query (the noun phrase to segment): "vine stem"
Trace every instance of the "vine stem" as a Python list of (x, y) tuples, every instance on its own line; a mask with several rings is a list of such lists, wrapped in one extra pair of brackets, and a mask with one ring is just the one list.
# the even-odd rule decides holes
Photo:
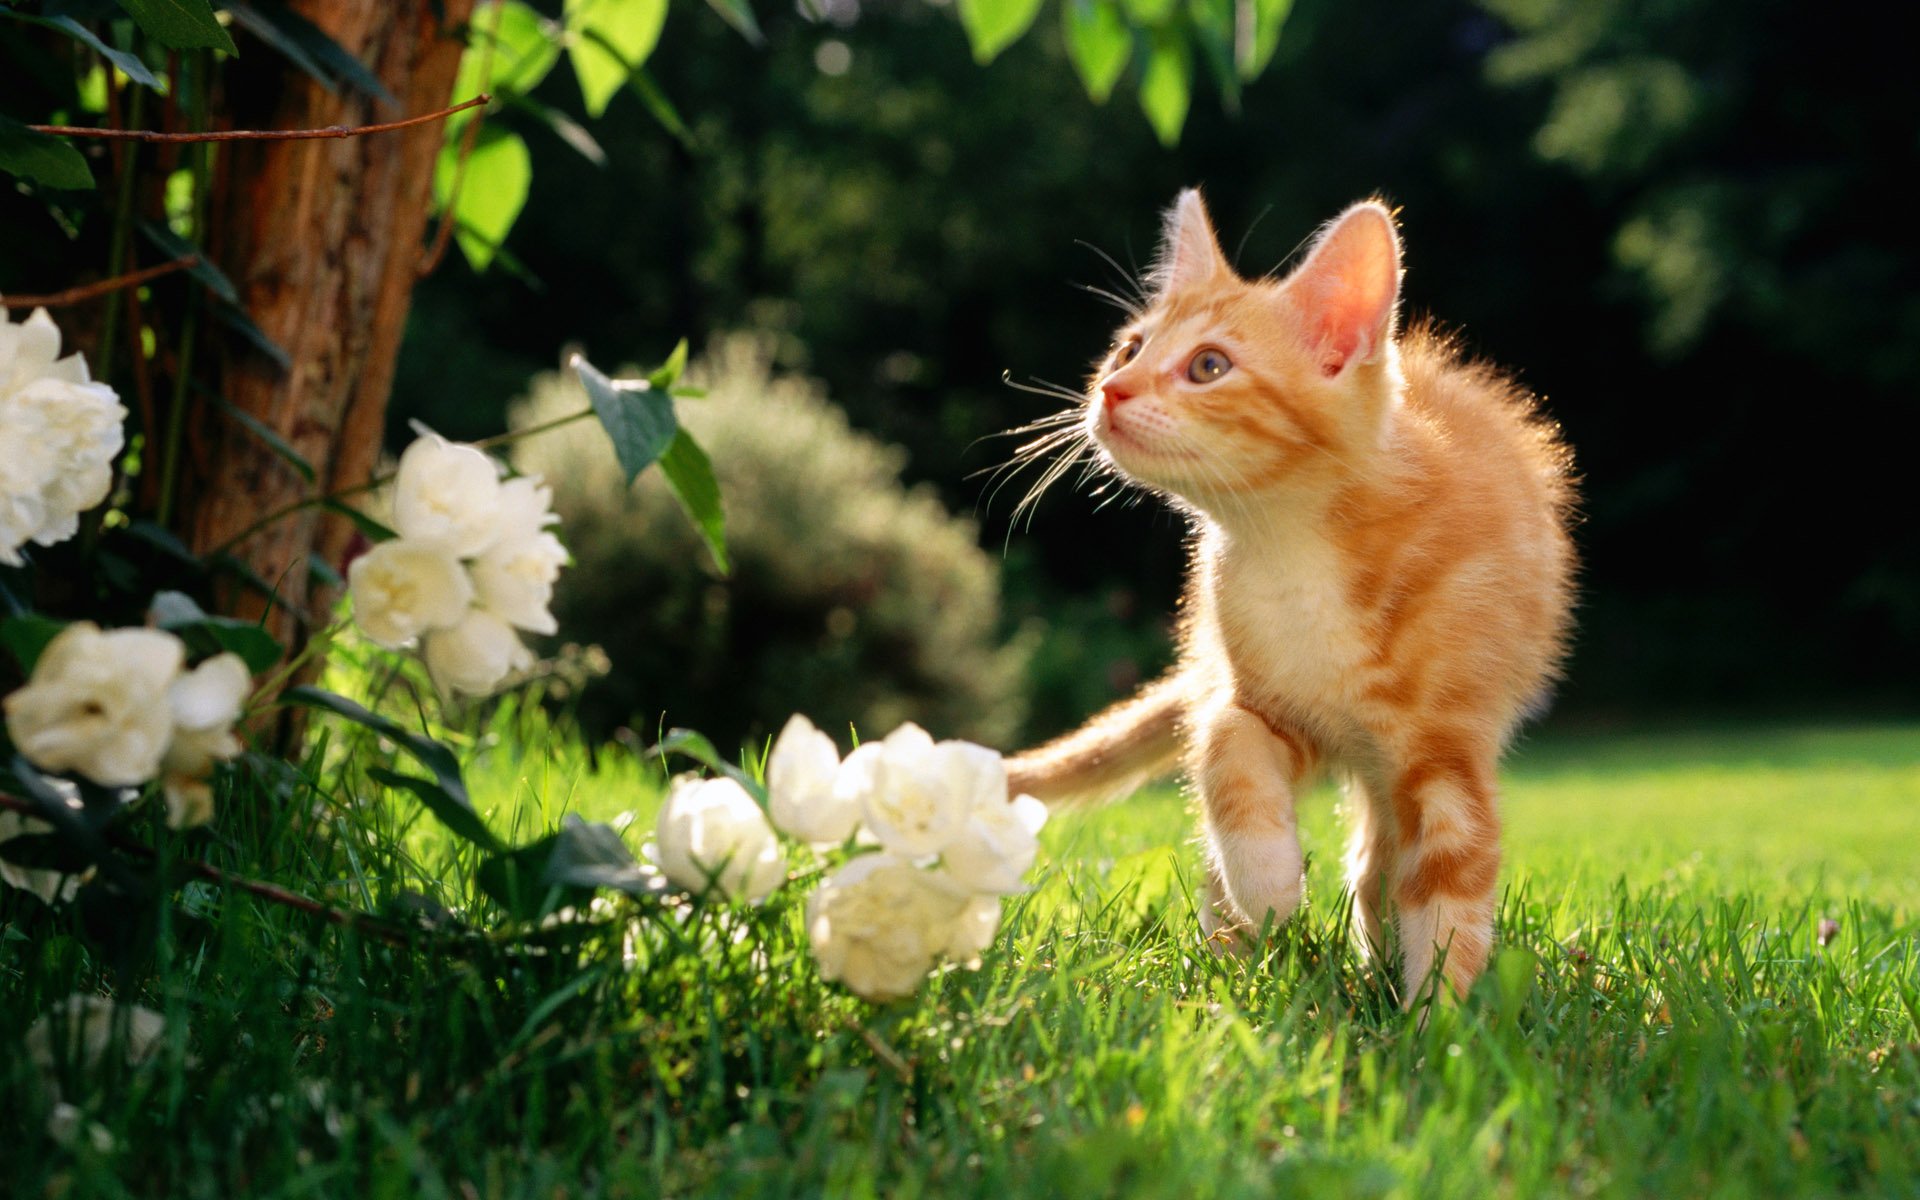
[(491, 95), (483, 93), (466, 101), (437, 111), (390, 122), (357, 126), (340, 125), (298, 130), (241, 130), (182, 132), (120, 129), (90, 126), (30, 125), (35, 132), (66, 137), (79, 137), (148, 143), (192, 143), (255, 140), (312, 140), (346, 138), (396, 131), (443, 119), (453, 114), (490, 102)]
[[(306, 497), (289, 503), (266, 514), (209, 552), (213, 556), (228, 552), (274, 522), (309, 508), (339, 501), (374, 490), (395, 479), (396, 472), (385, 472), (365, 482), (323, 495)], [(526, 428), (492, 436), (468, 444), (478, 449), (489, 450), (525, 438), (544, 433), (595, 416), (595, 411), (591, 407)]]
[(44, 307), (53, 308), (74, 305), (111, 293), (138, 287), (153, 280), (177, 271), (190, 269), (200, 264), (201, 258), (195, 254), (92, 283), (45, 294), (15, 294), (0, 296), (0, 307), (15, 309)]
[[(390, 945), (405, 946), (410, 940), (407, 932), (372, 914), (336, 907), (277, 885), (227, 872), (199, 860), (179, 859), (174, 861), (199, 878), (242, 891), (266, 901), (308, 913), (340, 927), (355, 929)], [(161, 855), (153, 848), (123, 834), (108, 830), (103, 838), (115, 848), (150, 863), (158, 861)], [(40, 810), (27, 801), (0, 792), (0, 808), (36, 818)]]

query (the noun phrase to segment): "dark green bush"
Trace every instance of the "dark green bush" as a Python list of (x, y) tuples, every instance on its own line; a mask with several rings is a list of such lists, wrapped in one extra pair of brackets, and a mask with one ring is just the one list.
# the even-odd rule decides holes
[[(582, 717), (598, 733), (628, 722), (650, 736), (658, 723), (692, 726), (722, 742), (765, 736), (797, 710), (845, 740), (849, 722), (871, 735), (911, 718), (936, 734), (1005, 745), (1026, 715), (1022, 685), (1031, 639), (1001, 639), (999, 565), (978, 545), (974, 523), (950, 514), (929, 488), (903, 486), (904, 452), (850, 428), (844, 414), (812, 380), (772, 376), (768, 344), (749, 335), (720, 338), (685, 381), (708, 390), (707, 398), (680, 403), (681, 419), (711, 455), (724, 497), (732, 575), (722, 579), (656, 471), (625, 490), (605, 437), (590, 424), (572, 425), (516, 444), (517, 468), (546, 477), (576, 565), (563, 576), (554, 607), (564, 637), (605, 647), (613, 669), (581, 698)], [(517, 429), (583, 408), (585, 395), (569, 375), (541, 375), (510, 418)]]

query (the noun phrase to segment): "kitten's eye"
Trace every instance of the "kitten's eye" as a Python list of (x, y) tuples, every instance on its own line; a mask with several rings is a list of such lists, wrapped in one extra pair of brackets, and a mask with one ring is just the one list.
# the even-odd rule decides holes
[(1226, 354), (1216, 349), (1209, 348), (1199, 351), (1189, 363), (1187, 375), (1190, 380), (1197, 383), (1208, 383), (1217, 380), (1231, 369), (1232, 363)]
[(1137, 336), (1129, 338), (1117, 348), (1114, 354), (1115, 367), (1124, 366), (1133, 360), (1137, 355), (1142, 346), (1141, 339)]

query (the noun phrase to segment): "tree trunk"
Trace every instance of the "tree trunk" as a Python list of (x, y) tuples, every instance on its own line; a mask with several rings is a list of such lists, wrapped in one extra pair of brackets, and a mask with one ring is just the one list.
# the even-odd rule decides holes
[[(237, 286), (241, 304), (262, 330), (292, 357), (286, 371), (243, 342), (231, 339), (217, 364), (219, 395), (272, 430), (312, 466), (324, 492), (365, 482), (376, 465), (396, 360), (423, 251), (435, 158), (445, 131), (438, 122), (397, 132), (341, 139), (233, 142), (221, 146), (208, 220), (212, 253)], [(440, 109), (448, 105), (473, 0), (294, 0), (291, 6), (364, 62), (399, 102), (393, 110), (343, 86), (337, 95), (258, 46), (229, 65), (223, 110), (237, 127), (284, 129), (367, 124)], [(259, 438), (216, 408), (197, 419), (178, 525), (199, 554), (229, 545), (260, 518), (311, 495), (315, 488)], [(349, 521), (305, 508), (243, 538), (231, 550), (257, 581), (222, 596), (223, 607), (239, 616), (260, 617), (289, 648), (297, 648), (336, 599), (308, 568), (312, 558), (338, 566), (354, 532)]]

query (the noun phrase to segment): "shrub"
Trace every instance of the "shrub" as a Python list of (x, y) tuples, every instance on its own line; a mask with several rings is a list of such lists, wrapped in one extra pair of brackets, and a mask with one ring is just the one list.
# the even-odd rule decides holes
[[(1031, 649), (1028, 638), (1001, 639), (999, 566), (977, 543), (974, 523), (947, 512), (930, 488), (903, 485), (904, 452), (850, 428), (844, 414), (813, 380), (772, 376), (766, 340), (737, 334), (719, 339), (685, 379), (709, 394), (678, 405), (681, 418), (713, 459), (726, 511), (732, 575), (722, 578), (656, 471), (624, 490), (607, 439), (591, 424), (572, 425), (516, 443), (515, 466), (547, 478), (576, 564), (554, 604), (562, 630), (605, 647), (614, 669), (581, 697), (582, 718), (601, 735), (629, 720), (649, 735), (658, 721), (698, 728), (721, 742), (766, 735), (792, 712), (805, 710), (829, 731), (890, 729), (905, 719), (919, 722), (936, 734), (1004, 745), (1024, 720), (1021, 682)], [(585, 394), (571, 375), (542, 375), (509, 417), (515, 428), (527, 428), (585, 407)]]

